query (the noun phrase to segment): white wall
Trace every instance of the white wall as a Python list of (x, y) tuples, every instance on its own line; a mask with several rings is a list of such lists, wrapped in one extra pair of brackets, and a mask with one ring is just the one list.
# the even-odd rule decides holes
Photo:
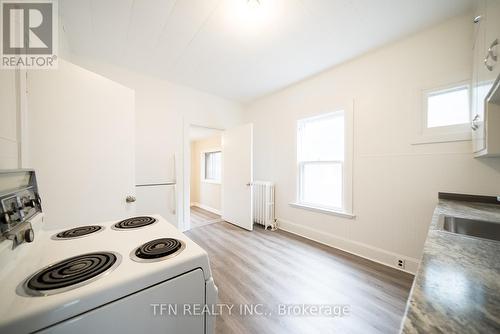
[[(172, 179), (174, 175), (173, 170), (173, 160), (175, 154), (176, 170), (175, 178), (177, 182), (176, 191), (165, 200), (170, 207), (176, 201), (176, 207), (163, 214), (173, 223), (177, 220), (178, 227), (183, 228), (184, 221), (189, 221), (189, 186), (184, 190), (185, 184), (189, 184), (190, 171), (189, 140), (189, 125), (199, 125), (212, 128), (223, 129), (239, 124), (242, 120), (242, 110), (239, 104), (187, 87), (129, 71), (119, 67), (91, 60), (72, 57), (73, 61), (82, 66), (131, 88), (135, 91), (136, 129), (136, 184), (154, 183)], [(155, 192), (153, 188), (141, 187), (140, 192)], [(140, 204), (141, 199), (138, 192), (137, 211), (141, 212)], [(143, 195), (152, 199), (157, 196), (153, 193)]]
[(67, 34), (66, 33), (64, 23), (60, 16), (58, 19), (58, 54), (59, 58), (62, 58), (67, 60), (71, 60), (71, 52)]
[[(419, 111), (421, 90), (471, 79), (472, 23), (469, 15), (454, 19), (326, 71), (321, 74), (254, 102), (246, 107), (246, 120), (254, 123), (255, 178), (276, 181), (276, 211), (282, 228), (393, 266), (399, 256), (407, 259), (407, 270), (415, 271), (439, 191), (492, 195), (500, 194), (500, 159), (472, 159), (470, 142), (418, 145), (411, 145), (414, 138), (414, 114)], [(354, 140), (353, 203), (356, 219), (350, 220), (290, 207), (296, 196), (296, 121), (303, 117), (329, 111), (347, 99), (354, 99)]]
[(191, 142), (191, 204), (204, 208), (217, 213), (221, 211), (221, 184), (202, 182), (202, 154), (208, 150), (221, 149), (221, 135), (217, 135), (211, 137)]
[(15, 70), (0, 70), (0, 169), (9, 169), (19, 167), (19, 143), (18, 118), (19, 116), (17, 87), (18, 75)]

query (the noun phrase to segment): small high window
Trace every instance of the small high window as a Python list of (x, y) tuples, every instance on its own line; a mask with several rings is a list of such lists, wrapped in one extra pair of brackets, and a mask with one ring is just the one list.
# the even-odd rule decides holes
[(422, 107), (418, 109), (418, 114), (415, 120), (416, 136), (412, 144), (419, 144), (438, 143), (458, 141), (471, 140), (470, 118), (470, 85), (465, 82), (435, 89), (426, 90), (422, 92)]
[(466, 85), (438, 91), (431, 91), (426, 93), (427, 106), (426, 115), (426, 128), (432, 128), (453, 126), (469, 124), (470, 120), (469, 93), (469, 86)]

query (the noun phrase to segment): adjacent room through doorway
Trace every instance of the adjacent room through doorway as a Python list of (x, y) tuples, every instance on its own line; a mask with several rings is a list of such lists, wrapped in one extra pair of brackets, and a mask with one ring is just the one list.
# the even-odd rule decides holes
[(191, 175), (190, 182), (190, 229), (222, 221), (221, 220), (221, 196), (222, 174), (222, 130), (198, 126), (190, 126)]

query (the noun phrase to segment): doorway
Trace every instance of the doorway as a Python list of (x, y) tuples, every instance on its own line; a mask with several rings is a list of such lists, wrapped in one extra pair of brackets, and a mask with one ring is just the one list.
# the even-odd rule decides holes
[(222, 131), (218, 129), (204, 127), (191, 125), (189, 129), (190, 163), (190, 216), (188, 229), (195, 228), (222, 221), (221, 217), (222, 185)]

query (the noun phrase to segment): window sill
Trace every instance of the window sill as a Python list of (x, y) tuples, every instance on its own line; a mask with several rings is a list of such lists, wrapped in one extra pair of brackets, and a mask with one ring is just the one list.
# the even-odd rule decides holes
[(216, 184), (220, 185), (221, 183), (221, 181), (212, 180), (204, 179), (200, 181), (203, 183)]
[(413, 145), (417, 145), (437, 143), (442, 143), (462, 141), (469, 141), (472, 139), (472, 135), (470, 131), (468, 132), (451, 133), (437, 134), (425, 134), (419, 135), (415, 137), (411, 144)]
[(356, 217), (354, 214), (339, 210), (323, 208), (304, 204), (300, 203), (292, 202), (294, 203), (289, 203), (289, 205), (296, 208), (308, 210), (310, 211), (322, 213), (330, 215), (337, 216), (344, 218), (352, 219)]

